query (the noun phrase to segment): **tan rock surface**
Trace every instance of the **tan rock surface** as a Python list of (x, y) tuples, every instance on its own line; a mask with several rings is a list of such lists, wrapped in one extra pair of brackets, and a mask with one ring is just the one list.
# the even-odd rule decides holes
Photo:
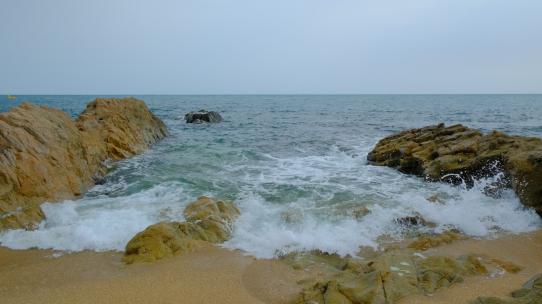
[(524, 205), (534, 208), (538, 213), (542, 215), (542, 139), (508, 135), (494, 131), (488, 134), (483, 134), (479, 131), (460, 125), (446, 126), (440, 125), (408, 130), (385, 138), (379, 141), (373, 150), (368, 154), (367, 158), (372, 164), (393, 167), (404, 173), (419, 175), (433, 181), (445, 181), (455, 183), (464, 182), (470, 186), (476, 178), (493, 176), (500, 172), (505, 173), (505, 178), (498, 184), (486, 189), (488, 194), (493, 195), (500, 188), (506, 187), (513, 188)]
[[(508, 274), (517, 274), (522, 268), (514, 263), (501, 258), (496, 258), (491, 255), (471, 253), (467, 250), (456, 256), (448, 254), (430, 254), (424, 255), (412, 248), (395, 247), (380, 251), (375, 254), (364, 255), (357, 257), (343, 256), (317, 251), (293, 253), (284, 256), (280, 259), (294, 269), (305, 272), (305, 278), (297, 282), (304, 288), (297, 300), (297, 304), (332, 303), (397, 303), (411, 297), (424, 297), (429, 299), (435, 294), (456, 285), (461, 285), (472, 277), (492, 278)], [(441, 246), (450, 246), (449, 242)]]
[(121, 99), (97, 99), (89, 104), (75, 123), (65, 112), (47, 107), (24, 103), (8, 112), (0, 113), (0, 229), (22, 228), (33, 229), (44, 217), (39, 205), (46, 201), (52, 202), (76, 197), (84, 193), (99, 178), (105, 173), (105, 160), (110, 159), (116, 160), (128, 157), (141, 152), (167, 134), (166, 126), (149, 111), (144, 102), (133, 98)]
[(124, 261), (128, 264), (139, 262), (150, 262), (164, 258), (191, 252), (202, 245), (202, 242), (216, 243), (220, 243), (230, 238), (233, 223), (240, 213), (236, 206), (231, 202), (217, 201), (207, 197), (203, 196), (186, 206), (184, 213), (186, 222), (162, 222), (149, 226), (143, 231), (135, 235), (126, 245)]

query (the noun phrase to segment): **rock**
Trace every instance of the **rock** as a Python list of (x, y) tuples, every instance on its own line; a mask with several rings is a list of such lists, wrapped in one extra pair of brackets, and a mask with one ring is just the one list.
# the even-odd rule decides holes
[(124, 261), (128, 264), (136, 262), (150, 262), (183, 253), (190, 252), (199, 247), (199, 241), (203, 234), (202, 228), (192, 223), (182, 222), (161, 222), (148, 227), (143, 231), (137, 234), (126, 244)]
[(409, 248), (416, 250), (424, 251), (430, 248), (437, 247), (445, 244), (449, 244), (457, 240), (465, 239), (465, 237), (455, 232), (451, 231), (445, 231), (444, 233), (435, 235), (427, 235), (419, 237), (408, 245), (408, 249)]
[(412, 129), (395, 134), (380, 140), (367, 157), (368, 161), (375, 165), (387, 166), (395, 168), (404, 173), (422, 176), (432, 181), (444, 181), (452, 183), (464, 183), (471, 187), (476, 179), (494, 176), (502, 172), (504, 176), (498, 183), (489, 187), (486, 192), (491, 195), (498, 195), (498, 189), (505, 187), (514, 189), (524, 206), (532, 207), (542, 215), (542, 140), (538, 138), (508, 135), (495, 131), (488, 134), (483, 134), (479, 131), (460, 125), (446, 126), (440, 124), (417, 129)]
[(352, 215), (355, 219), (359, 220), (366, 216), (367, 215), (371, 212), (367, 207), (361, 207), (357, 208), (352, 211)]
[(394, 222), (399, 225), (405, 228), (419, 227), (420, 226), (435, 227), (436, 225), (435, 224), (424, 219), (419, 213), (415, 213), (414, 215), (410, 216), (406, 216), (394, 219)]
[(513, 263), (508, 261), (504, 261), (499, 259), (492, 258), (491, 261), (494, 264), (501, 269), (509, 273), (517, 273), (519, 272), (524, 268)]
[(97, 139), (99, 143), (105, 143), (107, 157), (114, 160), (120, 160), (140, 153), (146, 150), (154, 143), (167, 135), (167, 130), (165, 124), (158, 118), (152, 114), (143, 101), (133, 98), (127, 98), (119, 99), (113, 98), (107, 99), (103, 98), (99, 98), (88, 104), (77, 120), (77, 126), (80, 130), (89, 134)]
[(143, 231), (135, 235), (126, 245), (124, 260), (128, 265), (137, 262), (150, 262), (164, 258), (185, 253), (190, 252), (199, 247), (203, 242), (216, 243), (220, 243), (230, 238), (232, 229), (233, 223), (240, 213), (236, 206), (231, 202), (216, 201), (208, 197), (202, 196), (196, 201), (189, 204), (183, 212), (187, 222), (162, 222), (149, 226)]
[(202, 110), (201, 110), (197, 112), (190, 112), (186, 114), (185, 115), (185, 119), (186, 123), (205, 123), (203, 122), (212, 123), (217, 123), (222, 121), (223, 120), (221, 116), (218, 112)]
[(15, 228), (33, 229), (45, 217), (39, 206), (43, 201), (53, 202), (76, 197), (82, 194), (106, 173), (105, 161), (109, 159), (115, 160), (131, 156), (144, 150), (159, 139), (165, 136), (167, 131), (165, 125), (149, 111), (144, 102), (131, 98), (122, 99), (97, 99), (89, 104), (77, 121), (73, 121), (67, 113), (47, 107), (24, 103), (12, 109), (8, 112), (0, 113), (0, 230)]
[(438, 194), (433, 194), (435, 195), (432, 195), (426, 198), (427, 201), (431, 203), (440, 204), (442, 204), (444, 201), (440, 198)]
[(538, 274), (533, 277), (524, 284), (521, 289), (515, 291), (511, 293), (511, 298), (506, 299), (502, 299), (494, 297), (480, 297), (475, 300), (470, 302), (472, 304), (533, 304), (542, 303), (542, 274)]
[(488, 272), (486, 268), (477, 257), (469, 255), (456, 260), (442, 256), (432, 256), (420, 262), (418, 269), (418, 279), (419, 285), (425, 293), (430, 294), (443, 287), (448, 287), (453, 284), (462, 282), (465, 275), (476, 275), (485, 274)]
[[(470, 276), (487, 275), (498, 266), (491, 258), (473, 255), (467, 255), (456, 258), (445, 256), (434, 256), (424, 257), (416, 254), (411, 248), (397, 248), (381, 252), (369, 258), (343, 257), (318, 251), (291, 253), (282, 257), (282, 261), (296, 269), (301, 270), (309, 277), (299, 281), (303, 288), (297, 300), (297, 304), (322, 303), (328, 303), (326, 299), (332, 299), (338, 303), (396, 303), (405, 297), (416, 294), (432, 294), (440, 289), (449, 287), (454, 284), (463, 282), (464, 278)], [(511, 264), (510, 262), (500, 261), (499, 263)]]

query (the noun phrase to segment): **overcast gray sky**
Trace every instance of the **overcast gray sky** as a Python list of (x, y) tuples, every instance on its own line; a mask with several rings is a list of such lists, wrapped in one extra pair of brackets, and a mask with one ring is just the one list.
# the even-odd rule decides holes
[(381, 0), (377, 1), (353, 0), (196, 0), (192, 1), (172, 0), (145, 1), (133, 0), (0, 0), (0, 93), (27, 94), (147, 94), (356, 93), (542, 93), (542, 0)]

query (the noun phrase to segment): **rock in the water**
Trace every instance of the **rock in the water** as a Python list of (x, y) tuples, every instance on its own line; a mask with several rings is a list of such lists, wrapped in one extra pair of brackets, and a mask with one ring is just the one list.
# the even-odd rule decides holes
[(131, 98), (122, 99), (97, 99), (89, 104), (77, 121), (73, 121), (65, 112), (47, 107), (24, 103), (4, 113), (0, 113), (0, 230), (18, 228), (33, 229), (45, 217), (39, 206), (45, 200), (50, 202), (73, 198), (82, 194), (106, 173), (104, 161), (108, 159), (118, 160), (141, 152), (151, 144), (166, 135), (166, 126), (149, 111), (144, 102)]
[(491, 177), (501, 172), (505, 175), (498, 184), (488, 187), (486, 192), (491, 195), (498, 195), (497, 189), (505, 187), (513, 188), (524, 205), (534, 208), (538, 213), (542, 215), (542, 139), (508, 135), (495, 131), (488, 134), (483, 134), (479, 131), (460, 125), (445, 127), (443, 123), (438, 125), (409, 130), (387, 137), (379, 141), (373, 150), (368, 154), (367, 158), (372, 164), (393, 167), (404, 173), (419, 175), (433, 181), (444, 181), (454, 183), (464, 182), (468, 185), (472, 185), (474, 180), (484, 177)]
[(221, 116), (218, 112), (212, 111), (201, 110), (197, 112), (190, 112), (186, 114), (185, 115), (185, 119), (186, 123), (205, 123), (203, 122), (212, 123), (217, 123), (222, 121), (223, 120)]
[(80, 115), (77, 120), (77, 126), (80, 130), (89, 134), (97, 139), (99, 143), (104, 143), (106, 149), (107, 157), (114, 160), (120, 160), (140, 153), (148, 149), (151, 145), (167, 135), (167, 130), (165, 124), (150, 111), (142, 100), (131, 98), (115, 99), (117, 98), (99, 98), (88, 104), (86, 108)]
[(164, 258), (192, 251), (197, 248), (202, 242), (219, 243), (223, 242), (230, 238), (234, 220), (240, 215), (238, 208), (231, 202), (216, 201), (210, 198), (202, 196), (196, 201), (189, 204), (184, 211), (186, 222), (162, 222), (149, 226), (143, 231), (135, 235), (126, 245), (124, 261), (128, 264), (136, 262), (150, 262)]

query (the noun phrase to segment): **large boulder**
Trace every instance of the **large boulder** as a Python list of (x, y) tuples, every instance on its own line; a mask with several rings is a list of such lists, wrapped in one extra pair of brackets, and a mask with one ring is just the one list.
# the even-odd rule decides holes
[(96, 140), (98, 146), (105, 146), (106, 154), (108, 158), (115, 160), (120, 160), (141, 153), (149, 148), (151, 145), (167, 135), (167, 129), (164, 123), (149, 110), (143, 101), (133, 98), (127, 98), (119, 99), (113, 98), (107, 99), (101, 98), (95, 100), (87, 105), (86, 109), (81, 113), (76, 122), (78, 128), (83, 132), (87, 133)]
[(488, 134), (460, 125), (455, 125), (447, 127), (443, 124), (416, 129), (407, 130), (380, 140), (367, 157), (371, 164), (393, 167), (404, 173), (422, 176), (432, 181), (444, 181), (454, 183), (459, 183), (463, 182), (470, 186), (479, 178), (494, 176), (500, 173), (504, 175), (500, 182), (487, 189), (488, 194), (496, 194), (500, 188), (513, 188), (524, 205), (534, 208), (538, 213), (542, 215), (542, 140), (538, 138), (508, 135), (495, 131)]
[(218, 112), (202, 110), (201, 110), (197, 112), (190, 112), (186, 114), (185, 115), (185, 119), (186, 123), (205, 123), (203, 122), (212, 123), (217, 123), (222, 121), (223, 120), (221, 116)]
[(39, 206), (44, 201), (52, 202), (76, 197), (82, 194), (106, 173), (104, 161), (109, 159), (116, 160), (131, 156), (142, 151), (167, 134), (166, 126), (148, 110), (144, 102), (131, 98), (121, 99), (97, 99), (89, 104), (77, 121), (73, 121), (68, 114), (52, 108), (25, 103), (4, 113), (0, 113), (0, 229), (22, 228), (33, 229), (45, 217)]
[(162, 222), (149, 226), (143, 231), (135, 235), (126, 245), (124, 260), (128, 265), (137, 262), (150, 262), (164, 258), (192, 251), (200, 246), (202, 242), (217, 243), (223, 242), (230, 238), (233, 227), (233, 223), (240, 213), (233, 202), (229, 202), (217, 201), (207, 197), (203, 196), (186, 206), (184, 213), (186, 222)]

